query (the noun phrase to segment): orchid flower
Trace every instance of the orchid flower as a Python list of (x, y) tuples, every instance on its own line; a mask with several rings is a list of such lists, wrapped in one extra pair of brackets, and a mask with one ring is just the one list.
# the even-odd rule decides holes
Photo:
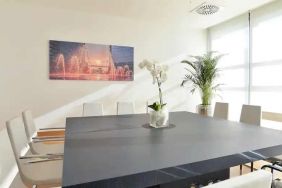
[(159, 95), (160, 101), (158, 105), (157, 102), (152, 105), (148, 105), (156, 111), (163, 109), (161, 108), (167, 104), (163, 104), (162, 94), (161, 85), (163, 83), (167, 80), (167, 76), (166, 72), (168, 71), (168, 66), (166, 65), (158, 65), (160, 64), (156, 61), (153, 61), (151, 62), (146, 59), (139, 63), (139, 68), (143, 69), (145, 68), (149, 71), (152, 76), (153, 80), (153, 84), (157, 83), (159, 92)]

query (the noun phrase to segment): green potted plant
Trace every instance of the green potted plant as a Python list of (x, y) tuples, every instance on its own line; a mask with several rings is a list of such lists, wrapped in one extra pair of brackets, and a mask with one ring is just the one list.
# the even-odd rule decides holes
[(187, 82), (192, 83), (192, 85), (190, 91), (192, 94), (196, 91), (194, 90), (199, 90), (201, 97), (201, 104), (197, 106), (197, 112), (202, 115), (209, 115), (211, 111), (210, 105), (212, 99), (215, 94), (216, 91), (221, 84), (216, 84), (216, 79), (219, 75), (219, 70), (217, 67), (218, 61), (222, 58), (223, 54), (216, 54), (216, 52), (211, 51), (201, 56), (190, 56), (194, 59), (192, 61), (186, 60), (181, 61), (181, 63), (188, 65), (188, 68), (184, 68), (188, 71), (184, 78), (180, 86), (184, 86)]

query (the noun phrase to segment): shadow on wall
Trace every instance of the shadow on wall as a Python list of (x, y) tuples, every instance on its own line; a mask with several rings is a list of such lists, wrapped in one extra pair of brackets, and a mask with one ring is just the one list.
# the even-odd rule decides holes
[[(65, 117), (82, 116), (82, 107), (83, 103), (97, 101), (104, 103), (104, 110), (106, 115), (115, 114), (116, 112), (116, 101), (134, 101), (135, 103), (137, 113), (146, 113), (146, 102), (148, 101), (152, 102), (154, 98), (154, 102), (158, 97), (158, 93), (157, 86), (152, 84), (152, 80), (151, 76), (148, 72), (139, 70), (139, 66), (135, 66), (138, 71), (135, 75), (135, 80), (132, 82), (123, 82), (113, 83), (108, 86), (105, 86), (94, 92), (90, 94), (80, 98), (68, 104), (58, 108), (41, 116), (36, 118), (35, 121), (37, 125), (40, 125), (40, 128), (47, 127), (51, 124), (58, 124), (58, 126), (62, 126), (62, 124), (65, 124)], [(168, 78), (167, 82), (163, 84), (163, 92), (165, 101), (168, 103), (168, 106), (171, 111), (177, 110), (194, 111), (194, 107), (190, 107), (195, 105), (194, 101), (198, 101), (194, 99), (187, 101), (187, 91), (185, 88), (181, 88), (180, 85), (183, 76), (184, 75), (180, 73), (183, 71), (183, 66), (179, 63), (184, 57), (185, 59), (186, 54), (181, 54), (181, 55), (163, 62), (160, 62), (169, 66)]]

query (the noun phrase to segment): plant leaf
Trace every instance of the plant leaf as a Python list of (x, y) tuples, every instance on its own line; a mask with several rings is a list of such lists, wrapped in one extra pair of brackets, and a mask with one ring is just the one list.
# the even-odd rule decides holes
[(219, 75), (219, 71), (220, 71), (217, 67), (217, 65), (218, 61), (226, 54), (218, 54), (218, 53), (214, 51), (210, 51), (205, 54), (201, 56), (191, 56), (194, 60), (195, 61), (184, 60), (180, 62), (189, 65), (187, 66), (189, 67), (184, 69), (188, 72), (187, 73), (184, 77), (181, 83), (181, 86), (185, 86), (184, 85), (189, 82), (192, 83), (191, 90), (189, 92), (194, 93), (196, 89), (199, 89), (202, 99), (202, 104), (210, 104), (211, 99), (216, 91), (222, 84), (216, 84), (214, 83), (216, 79)]

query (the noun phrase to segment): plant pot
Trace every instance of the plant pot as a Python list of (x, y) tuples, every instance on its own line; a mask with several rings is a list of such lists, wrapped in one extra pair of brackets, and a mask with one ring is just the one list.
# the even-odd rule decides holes
[(211, 105), (203, 105), (201, 104), (197, 106), (197, 113), (204, 116), (211, 116)]
[(169, 126), (169, 112), (167, 108), (165, 107), (164, 107), (159, 111), (150, 111), (149, 114), (149, 123), (151, 127), (157, 128), (161, 128)]

